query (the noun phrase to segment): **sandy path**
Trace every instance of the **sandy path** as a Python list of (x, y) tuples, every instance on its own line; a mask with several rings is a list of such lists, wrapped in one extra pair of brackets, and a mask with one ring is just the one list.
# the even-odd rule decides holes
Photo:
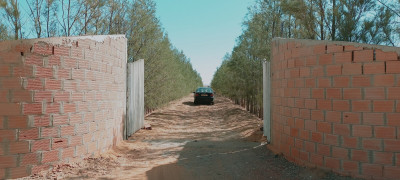
[(29, 177), (29, 179), (147, 179), (271, 179), (349, 179), (329, 173), (298, 167), (271, 153), (266, 147), (261, 129), (262, 121), (225, 98), (217, 97), (214, 105), (193, 105), (193, 96), (188, 96), (180, 100), (171, 103), (166, 107), (156, 111), (145, 118), (145, 123), (151, 124), (153, 130), (141, 130), (109, 152), (95, 157), (89, 158), (77, 163), (61, 166), (50, 172), (45, 172), (39, 175)]

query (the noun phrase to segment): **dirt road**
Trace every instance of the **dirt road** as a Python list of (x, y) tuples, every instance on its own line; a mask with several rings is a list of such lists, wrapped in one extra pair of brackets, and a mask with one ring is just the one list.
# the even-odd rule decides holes
[(214, 105), (193, 105), (193, 96), (189, 96), (174, 102), (164, 108), (156, 111), (145, 118), (145, 123), (152, 125), (152, 130), (141, 130), (132, 136), (129, 140), (124, 142), (109, 152), (96, 157), (88, 158), (81, 162), (58, 167), (52, 171), (43, 173), (29, 178), (38, 179), (55, 178), (60, 179), (148, 179), (152, 180), (165, 179), (351, 179), (320, 171), (304, 168), (293, 165), (281, 157), (275, 155), (266, 148), (265, 141), (260, 130), (262, 121), (225, 98), (217, 97)]

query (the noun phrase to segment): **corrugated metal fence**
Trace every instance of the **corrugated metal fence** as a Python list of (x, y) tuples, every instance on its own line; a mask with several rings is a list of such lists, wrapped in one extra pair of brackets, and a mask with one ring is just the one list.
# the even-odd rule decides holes
[(264, 107), (263, 114), (263, 128), (264, 136), (266, 136), (269, 143), (271, 140), (271, 100), (270, 95), (271, 91), (270, 86), (270, 74), (271, 76), (270, 69), (270, 62), (268, 61), (264, 61), (263, 66), (263, 109)]
[(144, 60), (142, 59), (137, 61), (128, 63), (127, 68), (127, 110), (125, 134), (126, 139), (144, 126)]

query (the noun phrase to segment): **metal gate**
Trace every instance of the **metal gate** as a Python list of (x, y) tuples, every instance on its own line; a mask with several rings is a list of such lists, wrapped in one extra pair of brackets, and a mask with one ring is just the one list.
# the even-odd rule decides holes
[(127, 112), (125, 126), (125, 134), (124, 136), (126, 140), (129, 137), (144, 126), (144, 60), (142, 59), (137, 61), (128, 63), (127, 68)]
[(271, 78), (270, 65), (270, 61), (268, 61), (264, 60), (263, 65), (263, 112), (263, 128), (264, 136), (266, 136), (269, 144), (271, 141), (271, 95), (270, 97), (271, 92), (270, 83)]

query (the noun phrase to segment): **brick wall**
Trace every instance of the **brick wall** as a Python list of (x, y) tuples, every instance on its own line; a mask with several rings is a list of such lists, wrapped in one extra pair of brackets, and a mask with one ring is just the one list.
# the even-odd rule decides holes
[(71, 161), (105, 151), (122, 140), (122, 125), (126, 110), (126, 40), (124, 36), (85, 36), (81, 37), (55, 38), (0, 42), (0, 179), (23, 177), (49, 168), (58, 163)]
[(272, 148), (276, 151), (281, 152), (289, 160), (303, 165), (331, 170), (340, 174), (371, 179), (395, 179), (400, 177), (400, 63), (398, 56), (399, 48), (340, 42), (317, 41), (286, 39), (275, 39), (272, 46), (273, 54), (271, 69), (272, 73), (271, 83), (272, 141)]

